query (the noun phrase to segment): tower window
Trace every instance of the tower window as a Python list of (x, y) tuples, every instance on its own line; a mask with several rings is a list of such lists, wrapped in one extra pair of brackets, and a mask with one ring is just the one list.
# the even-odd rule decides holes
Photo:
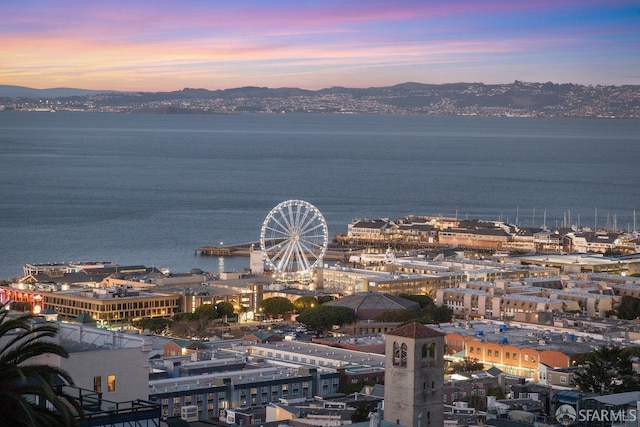
[(406, 343), (402, 343), (401, 348), (400, 362), (400, 366), (407, 366), (407, 347)]

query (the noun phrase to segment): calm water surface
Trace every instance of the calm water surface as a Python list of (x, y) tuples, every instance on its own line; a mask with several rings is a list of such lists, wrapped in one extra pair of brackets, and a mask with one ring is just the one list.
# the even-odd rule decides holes
[(522, 226), (541, 225), (546, 211), (546, 225), (561, 224), (570, 211), (572, 223), (593, 224), (632, 228), (634, 208), (640, 213), (640, 120), (550, 119), (338, 115), (138, 115), (83, 113), (38, 113), (0, 112), (0, 277), (19, 276), (24, 262), (110, 260), (125, 264), (147, 264), (182, 272), (194, 267), (210, 271), (241, 269), (248, 266), (248, 258), (227, 258), (221, 266), (217, 258), (194, 257), (197, 246), (257, 241), (265, 215), (277, 204), (288, 199), (303, 199), (315, 205), (327, 219), (330, 234), (346, 232), (348, 222), (356, 218), (398, 217), (412, 213), (516, 221)]

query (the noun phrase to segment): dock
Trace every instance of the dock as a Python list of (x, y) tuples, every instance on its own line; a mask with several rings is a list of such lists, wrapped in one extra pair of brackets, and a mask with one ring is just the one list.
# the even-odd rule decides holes
[[(260, 242), (249, 242), (247, 243), (219, 246), (206, 246), (198, 247), (195, 252), (197, 256), (215, 256), (219, 257), (224, 256), (250, 256), (251, 250), (260, 250)], [(348, 261), (350, 255), (354, 255), (360, 251), (349, 250), (339, 246), (330, 245), (330, 246), (324, 256), (323, 259), (330, 261)]]

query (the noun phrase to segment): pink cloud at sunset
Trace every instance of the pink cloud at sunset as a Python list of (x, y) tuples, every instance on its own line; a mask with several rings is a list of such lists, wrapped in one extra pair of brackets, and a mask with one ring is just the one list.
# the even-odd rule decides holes
[(351, 1), (249, 1), (227, 2), (195, 1), (136, 1), (90, 2), (27, 0), (0, 3), (3, 24), (0, 28), (0, 83), (41, 88), (60, 86), (99, 89), (155, 91), (197, 87), (216, 89), (251, 85), (272, 87), (293, 86), (311, 89), (334, 86), (359, 87), (389, 85), (409, 81), (436, 83), (468, 81), (503, 84), (514, 80), (568, 82), (587, 84), (640, 84), (640, 5), (634, 1), (426, 1)]

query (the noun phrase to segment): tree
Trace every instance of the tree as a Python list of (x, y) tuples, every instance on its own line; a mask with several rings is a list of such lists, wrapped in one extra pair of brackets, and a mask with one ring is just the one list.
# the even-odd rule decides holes
[(302, 313), (305, 310), (309, 308), (313, 308), (320, 305), (318, 299), (312, 296), (304, 296), (297, 299), (293, 302), (294, 308), (298, 313)]
[(192, 322), (197, 321), (199, 320), (201, 316), (196, 313), (175, 313), (172, 319), (175, 322), (179, 322), (183, 321)]
[(417, 302), (420, 304), (420, 308), (423, 309), (428, 306), (433, 305), (434, 305), (434, 302), (432, 298), (427, 295), (422, 295), (400, 294), (399, 296), (402, 298)]
[(143, 330), (148, 329), (152, 333), (156, 334), (162, 332), (170, 326), (171, 322), (170, 320), (163, 318), (146, 318), (133, 322), (133, 325)]
[(265, 299), (262, 303), (261, 307), (263, 311), (267, 316), (272, 317), (281, 316), (285, 314), (293, 311), (294, 307), (292, 302), (286, 298), (282, 297), (273, 297)]
[(194, 310), (194, 314), (198, 315), (199, 317), (204, 318), (208, 320), (213, 320), (218, 318), (218, 312), (216, 308), (213, 304), (202, 304)]
[(621, 319), (633, 320), (640, 316), (640, 298), (636, 298), (631, 296), (626, 295), (622, 296), (621, 300), (617, 308), (617, 317)]
[(357, 404), (354, 412), (352, 413), (351, 418), (352, 423), (357, 423), (367, 421), (369, 418), (370, 410), (369, 405), (366, 401), (362, 401)]
[(579, 357), (577, 362), (581, 369), (574, 376), (575, 385), (582, 391), (597, 393), (601, 395), (631, 391), (640, 390), (640, 377), (634, 372), (632, 364), (631, 357), (640, 355), (640, 348), (622, 348), (615, 346), (603, 347), (590, 353), (585, 354)]
[(473, 372), (480, 371), (484, 369), (484, 365), (477, 359), (468, 357), (464, 357), (464, 359), (460, 361), (451, 363), (448, 368), (449, 373), (469, 372)]
[(3, 344), (0, 348), (0, 413), (2, 413), (2, 425), (22, 427), (76, 426), (78, 423), (75, 415), (82, 416), (83, 412), (78, 401), (62, 392), (54, 384), (54, 379), (59, 378), (73, 386), (73, 380), (67, 372), (57, 367), (38, 363), (31, 359), (48, 355), (55, 355), (66, 358), (68, 354), (65, 348), (49, 340), (57, 335), (57, 328), (50, 324), (34, 324), (28, 323), (32, 316), (26, 315), (13, 319), (7, 317), (7, 311), (0, 307), (0, 340)]
[(487, 391), (487, 395), (496, 397), (497, 400), (501, 400), (506, 398), (503, 391), (502, 387), (498, 386), (496, 386), (491, 388)]
[(331, 295), (323, 295), (318, 299), (319, 303), (319, 304), (323, 304), (327, 302), (331, 301), (335, 299), (335, 297)]
[(353, 323), (358, 319), (353, 309), (346, 307), (342, 307), (322, 305), (314, 308), (310, 308), (306, 310), (297, 317), (297, 321), (305, 325), (309, 328), (318, 332), (320, 332), (331, 329), (335, 325), (341, 326), (347, 324)]
[(453, 312), (450, 308), (445, 305), (438, 305), (434, 305), (426, 307), (423, 311), (423, 316), (428, 320), (427, 323), (445, 323), (450, 322), (453, 316)]
[(233, 315), (235, 309), (233, 304), (229, 302), (223, 301), (216, 304), (217, 317), (222, 318), (226, 321), (227, 317)]
[(422, 317), (419, 319), (414, 319), (420, 323), (445, 323), (450, 321), (453, 315), (453, 311), (444, 305), (437, 306), (431, 296), (425, 295), (419, 295), (401, 294), (400, 297), (419, 303), (422, 313)]

